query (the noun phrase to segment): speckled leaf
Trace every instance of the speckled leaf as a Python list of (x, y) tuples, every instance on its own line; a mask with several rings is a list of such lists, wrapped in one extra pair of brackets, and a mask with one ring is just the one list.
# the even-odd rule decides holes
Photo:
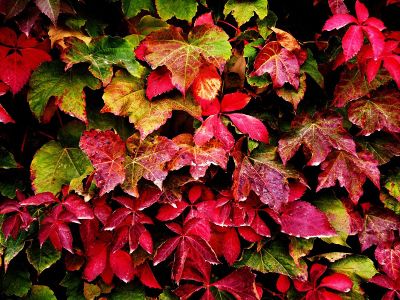
[(393, 174), (392, 174), (387, 178), (385, 183), (385, 187), (388, 191), (390, 195), (400, 201), (400, 172), (398, 169), (397, 173)]
[(87, 123), (86, 107), (84, 87), (88, 87), (92, 89), (96, 89), (100, 87), (100, 82), (88, 72), (81, 67), (73, 68), (65, 72), (63, 63), (54, 61), (49, 63), (42, 64), (37, 70), (33, 72), (30, 82), (29, 81), (30, 89), (28, 95), (28, 101), (31, 109), (35, 116), (40, 120), (43, 116), (46, 107), (51, 97), (56, 97), (56, 103), (61, 110)]
[(84, 132), (80, 141), (80, 148), (87, 154), (93, 165), (96, 171), (94, 176), (97, 185), (100, 189), (100, 196), (114, 189), (119, 184), (123, 182), (125, 178), (124, 170), (125, 150), (125, 144), (121, 138), (117, 134), (110, 130), (105, 131), (93, 130)]
[[(142, 42), (138, 49), (141, 48), (143, 52), (142, 58), (154, 69), (160, 66), (165, 66), (172, 72), (172, 81), (175, 87), (183, 93), (189, 88), (199, 73), (201, 67), (205, 62), (214, 66), (221, 72), (224, 68), (224, 65), (231, 55), (231, 47), (228, 41), (229, 37), (221, 28), (213, 25), (201, 25), (196, 27), (189, 33), (187, 41), (183, 36), (181, 29), (176, 27), (172, 27), (154, 32), (147, 36)], [(168, 2), (170, 6), (172, 2)]]
[(155, 0), (157, 11), (160, 17), (165, 20), (168, 20), (175, 16), (178, 19), (185, 20), (190, 22), (195, 15), (197, 11), (197, 0), (176, 0), (172, 1), (166, 0)]
[(363, 193), (363, 184), (365, 183), (367, 176), (379, 190), (380, 186), (380, 173), (378, 167), (378, 163), (369, 152), (361, 152), (357, 153), (357, 156), (350, 154), (344, 151), (335, 151), (330, 154), (321, 166), (323, 172), (319, 175), (317, 191), (318, 191), (324, 188), (335, 186), (337, 180), (339, 182), (340, 186), (346, 188), (352, 201), (356, 204)]
[(181, 98), (183, 97), (165, 98), (160, 98), (150, 101), (146, 98), (144, 86), (143, 82), (123, 72), (118, 72), (106, 89), (103, 98), (105, 105), (101, 112), (110, 112), (116, 115), (129, 117), (129, 121), (134, 124), (136, 129), (140, 131), (142, 139), (164, 124), (172, 115), (172, 110), (181, 110), (186, 112), (196, 118), (201, 118), (201, 107), (195, 103), (191, 97)]
[(251, 156), (245, 156), (236, 152), (234, 157), (236, 168), (233, 174), (233, 195), (237, 201), (245, 201), (252, 190), (259, 196), (261, 201), (277, 211), (279, 211), (283, 205), (289, 201), (289, 179), (297, 182), (301, 185), (306, 185), (304, 179), (295, 171), (285, 167), (275, 159), (275, 153), (273, 150), (255, 154)]
[(286, 86), (279, 88), (275, 90), (278, 96), (282, 98), (286, 101), (292, 104), (294, 108), (294, 110), (297, 110), (298, 105), (303, 98), (304, 98), (306, 90), (306, 76), (303, 72), (300, 76), (299, 83), (299, 87), (297, 90), (292, 87)]
[(341, 116), (331, 115), (326, 116), (318, 113), (312, 118), (305, 114), (297, 116), (292, 122), (292, 132), (280, 139), (278, 150), (281, 158), (284, 164), (297, 152), (301, 145), (311, 152), (311, 157), (307, 164), (316, 166), (323, 162), (327, 156), (333, 149), (344, 150), (348, 151), (350, 153), (355, 154), (355, 144), (352, 138), (342, 126), (342, 120)]
[(238, 0), (229, 0), (225, 5), (224, 10), (224, 14), (227, 15), (231, 13), (237, 22), (239, 26), (240, 26), (249, 21), (253, 15), (257, 14), (260, 19), (262, 19), (266, 17), (268, 13), (268, 0), (254, 0), (256, 1), (248, 0), (244, 1)]
[(334, 271), (340, 273), (345, 274), (351, 277), (358, 276), (364, 280), (368, 280), (372, 278), (376, 274), (378, 273), (374, 265), (373, 261), (366, 256), (360, 255), (354, 255), (352, 256), (346, 257), (337, 261), (332, 264), (330, 268)]
[(266, 44), (259, 53), (256, 58), (254, 64), (254, 71), (249, 75), (254, 76), (260, 76), (268, 72), (272, 80), (274, 88), (280, 88), (286, 83), (291, 84), (295, 89), (299, 89), (299, 84), (300, 68), (298, 60), (294, 54), (281, 46), (278, 42), (274, 41)]
[(179, 148), (179, 150), (175, 157), (170, 162), (168, 167), (172, 170), (177, 170), (185, 166), (190, 166), (190, 172), (193, 178), (197, 180), (205, 175), (208, 168), (212, 165), (220, 166), (221, 168), (225, 169), (228, 161), (228, 153), (223, 148), (221, 142), (214, 139), (202, 146), (197, 146), (194, 144), (192, 135), (188, 134), (181, 134), (173, 139)]
[(380, 71), (374, 79), (369, 84), (366, 78), (357, 67), (351, 70), (347, 70), (343, 71), (340, 77), (339, 81), (335, 87), (334, 94), (333, 104), (338, 107), (343, 107), (349, 102), (360, 98), (364, 96), (383, 85), (387, 84), (392, 78), (388, 72), (384, 71)]
[(53, 24), (56, 24), (60, 10), (60, 0), (35, 0), (35, 3), (42, 13), (44, 13), (51, 20)]
[(348, 119), (354, 124), (362, 128), (360, 134), (368, 136), (374, 132), (382, 130), (390, 132), (400, 132), (400, 93), (396, 90), (381, 90), (371, 97), (367, 97), (351, 102), (348, 108)]
[(380, 165), (388, 163), (394, 156), (400, 156), (400, 141), (399, 137), (394, 136), (390, 135), (384, 136), (378, 136), (374, 135), (367, 138), (363, 137), (357, 139), (357, 143), (365, 150), (366, 150), (374, 155), (375, 159), (377, 159)]
[(67, 47), (62, 53), (61, 58), (68, 65), (65, 67), (69, 68), (78, 63), (85, 62), (90, 63), (89, 70), (94, 76), (102, 81), (104, 86), (110, 82), (113, 75), (113, 64), (127, 69), (133, 76), (140, 77), (143, 75), (145, 68), (138, 63), (134, 57), (133, 53), (134, 47), (128, 40), (123, 38), (107, 36), (93, 40), (88, 46), (84, 41), (73, 37), (64, 39)]
[(157, 187), (162, 188), (162, 184), (168, 173), (165, 167), (168, 162), (175, 156), (179, 148), (174, 142), (162, 136), (158, 136), (141, 141), (137, 134), (130, 137), (127, 142), (128, 151), (130, 155), (126, 157), (125, 168), (126, 179), (122, 186), (125, 192), (134, 196), (138, 196), (137, 184), (140, 179), (143, 178), (153, 182)]
[(31, 171), (32, 187), (36, 193), (47, 192), (58, 193), (61, 189), (62, 185), (68, 185), (71, 181), (71, 180), (80, 176), (84, 173), (87, 167), (91, 165), (90, 162), (84, 153), (78, 148), (65, 148), (59, 143), (55, 141), (51, 141), (39, 149), (34, 156), (31, 165)]

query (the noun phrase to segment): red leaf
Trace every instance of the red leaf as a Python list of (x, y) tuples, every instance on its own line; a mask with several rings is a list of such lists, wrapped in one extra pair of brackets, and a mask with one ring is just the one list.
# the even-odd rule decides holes
[(330, 224), (325, 214), (309, 203), (302, 201), (296, 201), (287, 204), (284, 208), (280, 217), (281, 231), (285, 233), (293, 236), (305, 238), (316, 237), (326, 237), (335, 236), (336, 232)]
[(378, 162), (374, 159), (372, 155), (366, 152), (361, 152), (357, 153), (357, 156), (350, 154), (344, 151), (335, 151), (330, 154), (321, 166), (322, 172), (318, 178), (319, 183), (316, 191), (329, 187), (334, 186), (338, 180), (341, 187), (345, 187), (348, 192), (351, 199), (356, 204), (363, 193), (362, 187), (365, 182), (367, 177), (373, 182), (378, 189), (380, 188), (380, 173), (378, 167)]
[(327, 156), (333, 149), (344, 150), (355, 155), (355, 144), (352, 138), (343, 127), (342, 124), (343, 120), (340, 116), (328, 115), (328, 116), (318, 113), (312, 119), (307, 115), (301, 115), (295, 118), (292, 122), (292, 132), (288, 135), (279, 140), (279, 145), (278, 150), (284, 164), (297, 152), (301, 145), (307, 150), (311, 152), (311, 158), (306, 165), (318, 165), (325, 160)]
[(194, 26), (198, 26), (206, 24), (210, 25), (214, 25), (214, 22), (212, 17), (212, 13), (210, 11), (209, 13), (205, 13), (199, 16), (194, 23)]
[(339, 14), (335, 14), (330, 18), (328, 19), (322, 29), (322, 31), (331, 31), (335, 29), (339, 29), (349, 24), (354, 23), (358, 23), (356, 18), (346, 13), (345, 14), (341, 13)]
[(48, 205), (50, 204), (59, 202), (59, 200), (50, 192), (45, 192), (43, 193), (39, 193), (35, 195), (25, 199), (22, 201), (20, 203), (21, 206), (31, 206)]
[(244, 93), (238, 92), (234, 92), (236, 93), (225, 94), (221, 102), (221, 112), (230, 112), (243, 109), (246, 105), (250, 102), (251, 98), (250, 96)]
[(92, 244), (89, 249), (87, 253), (88, 261), (83, 272), (83, 277), (90, 282), (94, 280), (98, 276), (105, 270), (107, 263), (107, 257), (108, 253), (107, 248), (105, 244), (101, 242), (97, 242)]
[(147, 79), (146, 95), (148, 99), (152, 100), (155, 97), (162, 94), (173, 90), (174, 88), (171, 78), (171, 72), (165, 67), (161, 67), (151, 72)]
[(205, 120), (201, 126), (196, 132), (193, 138), (195, 143), (200, 146), (204, 145), (213, 137), (222, 142), (224, 150), (229, 150), (233, 147), (234, 143), (234, 139), (232, 135), (222, 122), (218, 115), (212, 115)]
[(0, 80), (9, 85), (13, 94), (19, 92), (29, 79), (31, 72), (37, 68), (42, 63), (46, 61), (50, 61), (51, 59), (50, 55), (43, 50), (43, 48), (37, 40), (31, 37), (29, 38), (24, 35), (20, 35), (18, 38), (15, 32), (8, 28), (0, 28), (0, 65), (2, 66), (0, 69)]
[(243, 133), (247, 134), (253, 139), (264, 143), (268, 143), (269, 141), (267, 128), (265, 126), (260, 120), (254, 117), (243, 114), (235, 113), (227, 115), (231, 120), (236, 127)]
[(388, 276), (394, 280), (400, 277), (400, 244), (396, 243), (393, 247), (388, 247), (385, 245), (378, 246), (375, 251), (375, 257), (382, 269)]
[(70, 212), (75, 215), (77, 219), (92, 219), (94, 218), (94, 214), (92, 209), (90, 205), (84, 201), (81, 197), (77, 196), (78, 195), (70, 194), (72, 195), (68, 195), (62, 203), (66, 210)]
[(137, 267), (137, 271), (138, 275), (137, 275), (142, 283), (146, 286), (152, 288), (161, 289), (161, 287), (159, 283), (157, 281), (148, 263), (149, 262), (146, 262)]
[(355, 9), (358, 21), (361, 23), (365, 22), (368, 19), (369, 15), (368, 9), (367, 9), (365, 5), (358, 0), (357, 0), (355, 4)]
[(5, 124), (10, 123), (15, 123), (15, 121), (13, 119), (4, 108), (0, 103), (0, 122)]
[(210, 101), (215, 100), (217, 96), (222, 84), (221, 78), (215, 66), (209, 65), (201, 67), (198, 75), (193, 82), (192, 87), (192, 92), (194, 97), (198, 102), (205, 101)]
[(391, 90), (385, 89), (378, 92), (371, 97), (367, 97), (351, 102), (348, 108), (348, 119), (354, 124), (362, 128), (361, 135), (369, 135), (376, 131), (384, 130), (390, 132), (400, 132), (400, 93), (396, 90)]
[(324, 277), (321, 281), (319, 285), (319, 287), (326, 287), (340, 292), (344, 292), (346, 293), (350, 291), (353, 285), (353, 283), (351, 279), (346, 275), (338, 273), (334, 273), (334, 274)]
[(119, 250), (109, 254), (110, 265), (113, 272), (117, 277), (126, 283), (132, 280), (134, 276), (134, 270), (132, 260), (129, 254), (123, 251)]
[(337, 14), (348, 14), (348, 10), (344, 2), (344, 0), (328, 0), (328, 4), (331, 10), (334, 15)]
[(213, 283), (212, 285), (220, 290), (225, 291), (233, 295), (236, 299), (247, 300), (252, 300), (261, 299), (258, 295), (255, 283), (255, 275), (251, 272), (249, 268), (242, 268), (237, 270), (236, 270), (227, 276), (222, 279), (218, 281)]
[(356, 25), (352, 25), (348, 30), (343, 37), (342, 44), (345, 60), (347, 61), (356, 55), (360, 50), (363, 44), (364, 39), (363, 34), (363, 32), (361, 26)]
[(84, 132), (80, 140), (80, 147), (88, 156), (96, 170), (95, 177), (97, 185), (100, 189), (100, 196), (112, 190), (116, 186), (124, 181), (125, 177), (124, 167), (125, 157), (125, 145), (121, 138), (111, 130), (104, 131), (94, 130)]
[(277, 290), (282, 293), (286, 294), (290, 287), (290, 280), (287, 276), (283, 275), (280, 274), (277, 281), (276, 286)]
[(291, 84), (294, 88), (298, 89), (299, 85), (300, 68), (299, 63), (295, 55), (286, 49), (280, 46), (279, 42), (268, 42), (263, 48), (257, 56), (254, 63), (254, 71), (250, 74), (253, 76), (260, 76), (267, 73), (271, 76), (274, 88), (281, 88), (286, 82)]

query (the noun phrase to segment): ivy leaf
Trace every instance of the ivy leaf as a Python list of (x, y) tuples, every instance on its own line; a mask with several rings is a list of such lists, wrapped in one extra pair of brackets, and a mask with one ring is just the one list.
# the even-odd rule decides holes
[(348, 119), (354, 124), (362, 128), (361, 134), (367, 136), (376, 131), (384, 130), (390, 132), (400, 132), (400, 93), (396, 90), (381, 90), (371, 97), (367, 97), (351, 102), (348, 108)]
[(0, 1), (5, 3), (4, 4), (2, 3), (0, 4), (4, 5), (4, 9), (5, 19), (9, 19), (14, 17), (16, 16), (24, 10), (29, 2), (29, 0), (17, 0), (13, 1)]
[(391, 196), (395, 198), (400, 202), (400, 171), (397, 171), (397, 174), (393, 174), (388, 177), (385, 183), (385, 187), (388, 191)]
[(377, 159), (380, 165), (388, 163), (392, 158), (396, 156), (400, 156), (400, 149), (399, 138), (395, 136), (390, 135), (386, 136), (374, 136), (376, 135), (366, 138), (359, 138), (357, 141), (360, 146), (365, 150), (366, 150), (374, 155), (375, 159)]
[(279, 88), (275, 90), (278, 96), (282, 98), (286, 101), (292, 104), (294, 108), (294, 110), (297, 110), (298, 105), (303, 98), (304, 98), (306, 90), (306, 76), (303, 72), (300, 76), (299, 81), (299, 87), (297, 90), (292, 87), (285, 86), (281, 88)]
[(100, 87), (100, 82), (88, 72), (80, 67), (71, 69), (66, 72), (64, 70), (64, 65), (60, 62), (50, 62), (42, 65), (33, 73), (30, 82), (30, 90), (28, 94), (28, 101), (31, 109), (35, 116), (40, 120), (43, 116), (47, 105), (51, 97), (56, 97), (56, 105), (63, 111), (87, 123), (86, 107), (84, 87), (88, 87), (93, 90)]
[(237, 22), (239, 27), (248, 22), (255, 13), (260, 18), (258, 19), (263, 19), (267, 16), (268, 12), (268, 0), (243, 1), (233, 0), (229, 0), (225, 5), (224, 10), (224, 14), (227, 15), (231, 13)]
[(284, 48), (278, 42), (274, 41), (266, 44), (259, 53), (256, 58), (254, 64), (254, 71), (249, 75), (254, 76), (260, 76), (267, 73), (271, 76), (274, 88), (280, 88), (286, 83), (291, 84), (297, 90), (299, 87), (300, 65), (295, 54)]
[(311, 152), (311, 157), (307, 164), (315, 166), (324, 161), (327, 156), (333, 149), (344, 150), (355, 155), (355, 144), (352, 138), (342, 126), (343, 119), (339, 116), (333, 115), (326, 116), (320, 113), (318, 113), (312, 118), (305, 114), (297, 116), (291, 123), (292, 132), (279, 140), (279, 145), (278, 150), (281, 158), (284, 164), (297, 152), (301, 145), (307, 150)]
[(28, 300), (57, 300), (57, 299), (54, 294), (54, 293), (49, 287), (42, 285), (33, 285), (31, 288), (30, 295), (29, 293)]
[(395, 280), (395, 279), (399, 278), (400, 274), (399, 268), (400, 264), (400, 247), (398, 243), (397, 243), (391, 247), (377, 247), (374, 254), (376, 259), (380, 265), (381, 269), (391, 278)]
[(283, 205), (289, 201), (290, 188), (289, 179), (301, 185), (306, 186), (304, 179), (295, 171), (285, 167), (274, 159), (275, 155), (274, 151), (255, 153), (253, 156), (246, 156), (237, 152), (233, 154), (236, 166), (233, 176), (233, 195), (237, 201), (245, 201), (252, 190), (259, 196), (261, 201), (277, 211), (279, 211)]
[(53, 246), (47, 241), (41, 248), (37, 243), (33, 243), (26, 251), (28, 261), (32, 264), (33, 267), (37, 270), (39, 274), (43, 272), (46, 269), (50, 267), (55, 263), (61, 258), (61, 252), (55, 250)]
[(27, 295), (32, 285), (29, 272), (23, 268), (14, 268), (14, 269), (7, 272), (4, 277), (2, 284), (2, 292), (8, 296), (12, 296), (23, 297)]
[(288, 276), (292, 278), (307, 279), (307, 266), (302, 260), (298, 266), (289, 254), (286, 247), (281, 243), (276, 241), (262, 247), (258, 252), (250, 249), (245, 249), (241, 258), (234, 266), (238, 268), (239, 267), (247, 266), (256, 271), (263, 273), (276, 273)]
[(168, 162), (171, 161), (178, 151), (178, 146), (172, 141), (162, 136), (158, 136), (141, 141), (137, 134), (130, 137), (127, 142), (127, 146), (130, 154), (125, 161), (125, 181), (122, 186), (125, 192), (134, 196), (138, 197), (137, 184), (141, 177), (153, 182), (161, 191), (162, 187), (162, 184), (168, 173), (165, 167)]
[(283, 207), (282, 212), (279, 218), (279, 222), (281, 226), (281, 231), (289, 235), (306, 238), (315, 237), (328, 237), (335, 236), (336, 232), (330, 224), (325, 214), (314, 206), (307, 202), (303, 201), (295, 201), (287, 204)]
[(207, 169), (212, 165), (220, 166), (221, 168), (225, 169), (228, 161), (228, 157), (227, 153), (223, 148), (221, 143), (215, 140), (213, 140), (202, 146), (195, 146), (192, 135), (188, 134), (182, 134), (172, 139), (179, 148), (179, 150), (174, 158), (170, 161), (169, 166), (170, 170), (177, 170), (185, 166), (190, 166), (190, 172), (193, 178), (197, 180), (205, 175)]
[(371, 82), (368, 82), (367, 78), (363, 75), (359, 69), (355, 68), (343, 71), (340, 77), (339, 83), (335, 86), (333, 104), (337, 107), (343, 107), (349, 102), (360, 98), (366, 95), (372, 91), (386, 84), (392, 80), (392, 78), (388, 72), (381, 70)]
[(351, 279), (357, 276), (364, 280), (368, 280), (372, 278), (376, 274), (378, 273), (374, 265), (373, 261), (366, 256), (360, 255), (353, 255), (336, 261), (332, 264), (330, 268), (334, 271), (339, 273), (348, 275)]
[(51, 20), (53, 24), (56, 24), (60, 10), (60, 0), (35, 0), (35, 3), (42, 13), (44, 13)]
[(307, 58), (303, 65), (302, 65), (300, 70), (308, 75), (322, 88), (324, 88), (324, 78), (322, 74), (320, 72), (318, 68), (318, 64), (316, 60), (313, 55), (312, 51), (309, 49), (307, 49)]
[(65, 276), (60, 283), (60, 287), (61, 286), (67, 289), (66, 290), (67, 300), (85, 300), (84, 296), (83, 295), (82, 280), (80, 276), (75, 273), (73, 273), (67, 272)]
[(367, 177), (371, 180), (378, 189), (380, 188), (380, 173), (378, 167), (378, 162), (374, 159), (372, 155), (366, 152), (360, 152), (355, 155), (350, 154), (344, 151), (334, 151), (329, 155), (321, 166), (323, 172), (319, 175), (317, 191), (328, 187), (335, 186), (337, 180), (341, 187), (345, 187), (348, 192), (351, 199), (356, 204), (363, 193), (362, 187), (365, 182)]
[(103, 97), (105, 105), (101, 112), (110, 112), (116, 115), (129, 117), (129, 121), (135, 125), (135, 128), (139, 130), (142, 139), (164, 124), (172, 115), (172, 110), (182, 110), (197, 118), (201, 117), (201, 107), (195, 103), (191, 97), (181, 98), (183, 97), (165, 98), (161, 98), (150, 101), (146, 99), (143, 82), (123, 72), (117, 72), (111, 83), (106, 88)]
[(191, 22), (192, 18), (196, 15), (197, 9), (197, 5), (198, 5), (196, 0), (178, 0), (174, 1), (162, 0), (155, 0), (155, 4), (159, 15), (163, 20), (168, 20), (175, 16), (178, 19), (185, 20)]
[(324, 212), (333, 228), (337, 231), (338, 236), (336, 239), (335, 237), (328, 239), (323, 238), (324, 241), (336, 243), (345, 246), (347, 245), (346, 242), (348, 236), (351, 232), (351, 221), (350, 216), (341, 200), (333, 196), (328, 195), (319, 198), (315, 201), (311, 202), (319, 209)]
[[(11, 29), (3, 27), (4, 28), (0, 28), (0, 65), (2, 66), (0, 69), (0, 79), (10, 87), (12, 93), (15, 94), (20, 91), (29, 79), (31, 72), (37, 68), (42, 63), (46, 61), (50, 61), (51, 59), (50, 55), (45, 51), (48, 48), (45, 42), (41, 43), (32, 37), (27, 38), (24, 34), (17, 37), (17, 34)], [(18, 51), (13, 50), (18, 48)]]
[(94, 130), (93, 129), (89, 131), (85, 131), (80, 140), (80, 147), (88, 156), (96, 170), (95, 173), (96, 184), (100, 189), (100, 196), (114, 189), (119, 184), (123, 182), (125, 178), (124, 169), (125, 151), (125, 144), (121, 138), (111, 130), (104, 131)]
[(363, 229), (359, 236), (362, 252), (368, 248), (373, 245), (381, 245), (393, 242), (395, 238), (394, 234), (394, 230), (397, 230), (400, 225), (399, 217), (390, 211), (381, 209), (372, 209), (365, 214), (364, 219)]
[(55, 141), (50, 141), (50, 142), (42, 146), (35, 154), (32, 161), (30, 171), (31, 169), (32, 187), (36, 193), (49, 192), (56, 194), (60, 191), (62, 186), (70, 184), (71, 180), (80, 176), (86, 172), (86, 168), (91, 166), (90, 162), (85, 155), (79, 148), (69, 147), (64, 147), (59, 143)]
[(122, 10), (126, 17), (129, 18), (135, 17), (137, 15), (143, 10), (150, 11), (148, 12), (152, 12), (154, 11), (153, 2), (150, 0), (122, 0)]
[[(204, 64), (208, 64), (212, 65), (222, 72), (225, 64), (231, 55), (231, 47), (228, 41), (229, 37), (221, 28), (213, 25), (205, 24), (206, 25), (196, 26), (189, 34), (187, 40), (184, 37), (181, 29), (176, 27), (171, 27), (167, 29), (161, 29), (150, 34), (144, 39), (136, 51), (137, 57), (146, 61), (154, 69), (161, 66), (166, 66), (172, 75), (172, 82), (175, 87), (184, 94), (199, 74), (200, 69)], [(172, 6), (169, 0), (167, 5)]]
[(144, 67), (139, 64), (135, 59), (132, 53), (136, 45), (131, 43), (126, 39), (115, 37), (106, 36), (94, 40), (88, 45), (83, 41), (77, 38), (72, 37), (63, 39), (67, 47), (61, 55), (61, 59), (67, 64), (67, 69), (78, 63), (87, 62), (90, 64), (89, 71), (97, 78), (101, 80), (104, 86), (109, 84), (113, 75), (113, 64), (127, 69), (129, 73), (136, 77), (140, 78), (144, 72)]

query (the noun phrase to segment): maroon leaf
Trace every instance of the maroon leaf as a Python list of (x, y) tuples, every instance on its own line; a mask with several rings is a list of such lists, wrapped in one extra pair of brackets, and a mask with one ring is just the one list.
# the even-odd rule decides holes
[(345, 187), (349, 194), (351, 199), (356, 204), (363, 193), (362, 187), (365, 182), (367, 177), (371, 180), (378, 189), (380, 188), (380, 173), (378, 167), (378, 162), (374, 159), (372, 155), (366, 152), (361, 152), (357, 153), (357, 156), (350, 154), (344, 151), (335, 151), (330, 154), (321, 166), (323, 172), (319, 175), (317, 191), (328, 187), (335, 186), (337, 180), (341, 187)]
[(308, 202), (300, 201), (297, 201), (286, 204), (283, 208), (280, 217), (281, 231), (287, 234), (302, 238), (319, 237), (329, 237), (334, 236), (337, 234), (330, 224), (326, 215)]

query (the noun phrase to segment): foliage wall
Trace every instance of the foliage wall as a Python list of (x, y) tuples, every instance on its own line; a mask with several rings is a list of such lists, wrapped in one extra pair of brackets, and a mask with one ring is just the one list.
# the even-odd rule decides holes
[(323, 299), (400, 299), (400, 192), (399, 187), (400, 175), (400, 0), (357, 1), (349, 0), (223, 0), (0, 0), (0, 299), (7, 299)]

